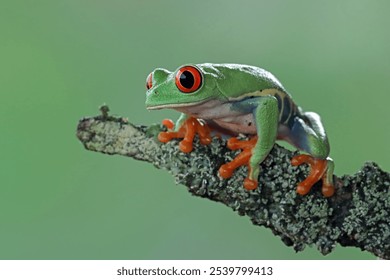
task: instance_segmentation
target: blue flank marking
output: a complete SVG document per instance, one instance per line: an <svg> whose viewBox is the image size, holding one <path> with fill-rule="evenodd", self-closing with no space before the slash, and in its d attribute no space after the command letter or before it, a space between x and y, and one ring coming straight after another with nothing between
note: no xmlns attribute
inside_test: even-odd
<svg viewBox="0 0 390 280"><path fill-rule="evenodd" d="M247 98L237 101L233 102L231 106L231 108L232 110L247 114L250 113L252 113L257 107L259 103L258 101L263 97L247 97Z"/></svg>
<svg viewBox="0 0 390 280"><path fill-rule="evenodd" d="M308 142L308 138L306 133L299 118L294 117L292 122L291 123L290 138L293 144L298 148L309 153L311 153L311 151L310 146Z"/></svg>
<svg viewBox="0 0 390 280"><path fill-rule="evenodd" d="M280 122L284 124L288 121L289 116L291 112L291 105L288 98L285 97L283 100L283 110L282 115L280 119Z"/></svg>

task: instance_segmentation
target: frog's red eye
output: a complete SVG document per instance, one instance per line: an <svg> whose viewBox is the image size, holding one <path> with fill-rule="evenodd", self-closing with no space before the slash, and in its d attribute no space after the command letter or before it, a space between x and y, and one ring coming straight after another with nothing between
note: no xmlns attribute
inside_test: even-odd
<svg viewBox="0 0 390 280"><path fill-rule="evenodd" d="M201 87L202 83L202 76L199 70L196 68L192 66L185 66L181 68L177 71L176 78L176 85L181 92L186 93L191 93L197 90Z"/></svg>
<svg viewBox="0 0 390 280"><path fill-rule="evenodd" d="M146 81L146 87L149 91L150 88L152 88L152 73L150 73L147 78Z"/></svg>

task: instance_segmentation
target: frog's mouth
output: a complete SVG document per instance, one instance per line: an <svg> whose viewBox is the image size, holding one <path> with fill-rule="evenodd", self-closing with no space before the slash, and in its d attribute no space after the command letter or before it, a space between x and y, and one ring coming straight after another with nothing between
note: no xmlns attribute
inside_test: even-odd
<svg viewBox="0 0 390 280"><path fill-rule="evenodd" d="M168 105L159 106L152 106L152 109L159 109L166 108L173 109L180 112L197 118L208 119L214 119L222 115L229 115L230 106L225 106L223 101L210 98L201 102L197 102L178 104L173 104L172 106Z"/></svg>
<svg viewBox="0 0 390 280"><path fill-rule="evenodd" d="M188 103L182 103L178 104L174 103L170 104L149 105L146 106L146 109L149 110L156 110L168 108L169 109L174 109L178 110L181 108L186 108L196 106L200 106L209 101L209 99L206 99L206 100Z"/></svg>
<svg viewBox="0 0 390 280"><path fill-rule="evenodd" d="M146 109L151 110L170 109L174 109L180 111L181 108L185 108L187 109L191 107L198 107L198 106L202 107L206 105L212 98L210 98L200 101L184 103L171 103L154 105L150 105L146 104Z"/></svg>

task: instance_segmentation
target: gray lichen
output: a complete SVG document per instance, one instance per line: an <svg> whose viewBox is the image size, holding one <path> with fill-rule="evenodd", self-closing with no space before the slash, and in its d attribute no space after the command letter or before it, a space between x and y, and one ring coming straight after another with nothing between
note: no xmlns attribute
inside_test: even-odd
<svg viewBox="0 0 390 280"><path fill-rule="evenodd" d="M122 155L149 162L158 168L166 169L174 176L176 183L185 185L192 194L223 203L241 215L247 215L255 225L264 226L271 229L274 234L280 236L283 242L297 251L303 250L306 245L315 245L322 254L329 254L338 243L344 246L354 246L370 252L382 259L390 259L390 174L381 170L375 163L366 163L361 170L352 176L346 175L339 178L335 177L336 193L332 198L323 198L319 186L314 186L311 192L305 196L296 195L296 184L307 176L307 167L303 166L295 167L290 164L290 160L295 153L276 145L261 166L262 170L259 180L260 188L253 191L244 190L242 184L247 172L244 167L237 170L229 180L222 179L217 175L220 165L232 159L238 152L227 150L225 140L214 138L210 145L202 146L195 138L194 149L190 154L183 154L178 148L178 142L174 141L164 144L158 142L155 137L164 128L159 125L153 125L148 127L131 125L126 119L108 116L108 106L101 116L81 119L76 134L87 150L114 155Z"/></svg>

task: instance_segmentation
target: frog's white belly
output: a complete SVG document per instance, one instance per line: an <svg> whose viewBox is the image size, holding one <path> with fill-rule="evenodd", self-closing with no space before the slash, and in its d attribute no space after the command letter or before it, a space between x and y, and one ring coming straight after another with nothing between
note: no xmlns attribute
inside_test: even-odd
<svg viewBox="0 0 390 280"><path fill-rule="evenodd" d="M237 111L231 110L231 102L225 102L217 100L211 100L201 104L177 108L174 108L181 112L192 116L198 118L203 119L207 121L209 120L213 122L222 128L232 132L234 134L240 133L247 134L256 134L256 127L254 118L252 113L245 113Z"/></svg>
<svg viewBox="0 0 390 280"><path fill-rule="evenodd" d="M253 116L253 114L248 114L244 115L240 115L233 118L228 118L214 119L213 121L219 126L232 132L236 134L237 133L250 134L254 135L258 132L257 131L255 123Z"/></svg>

